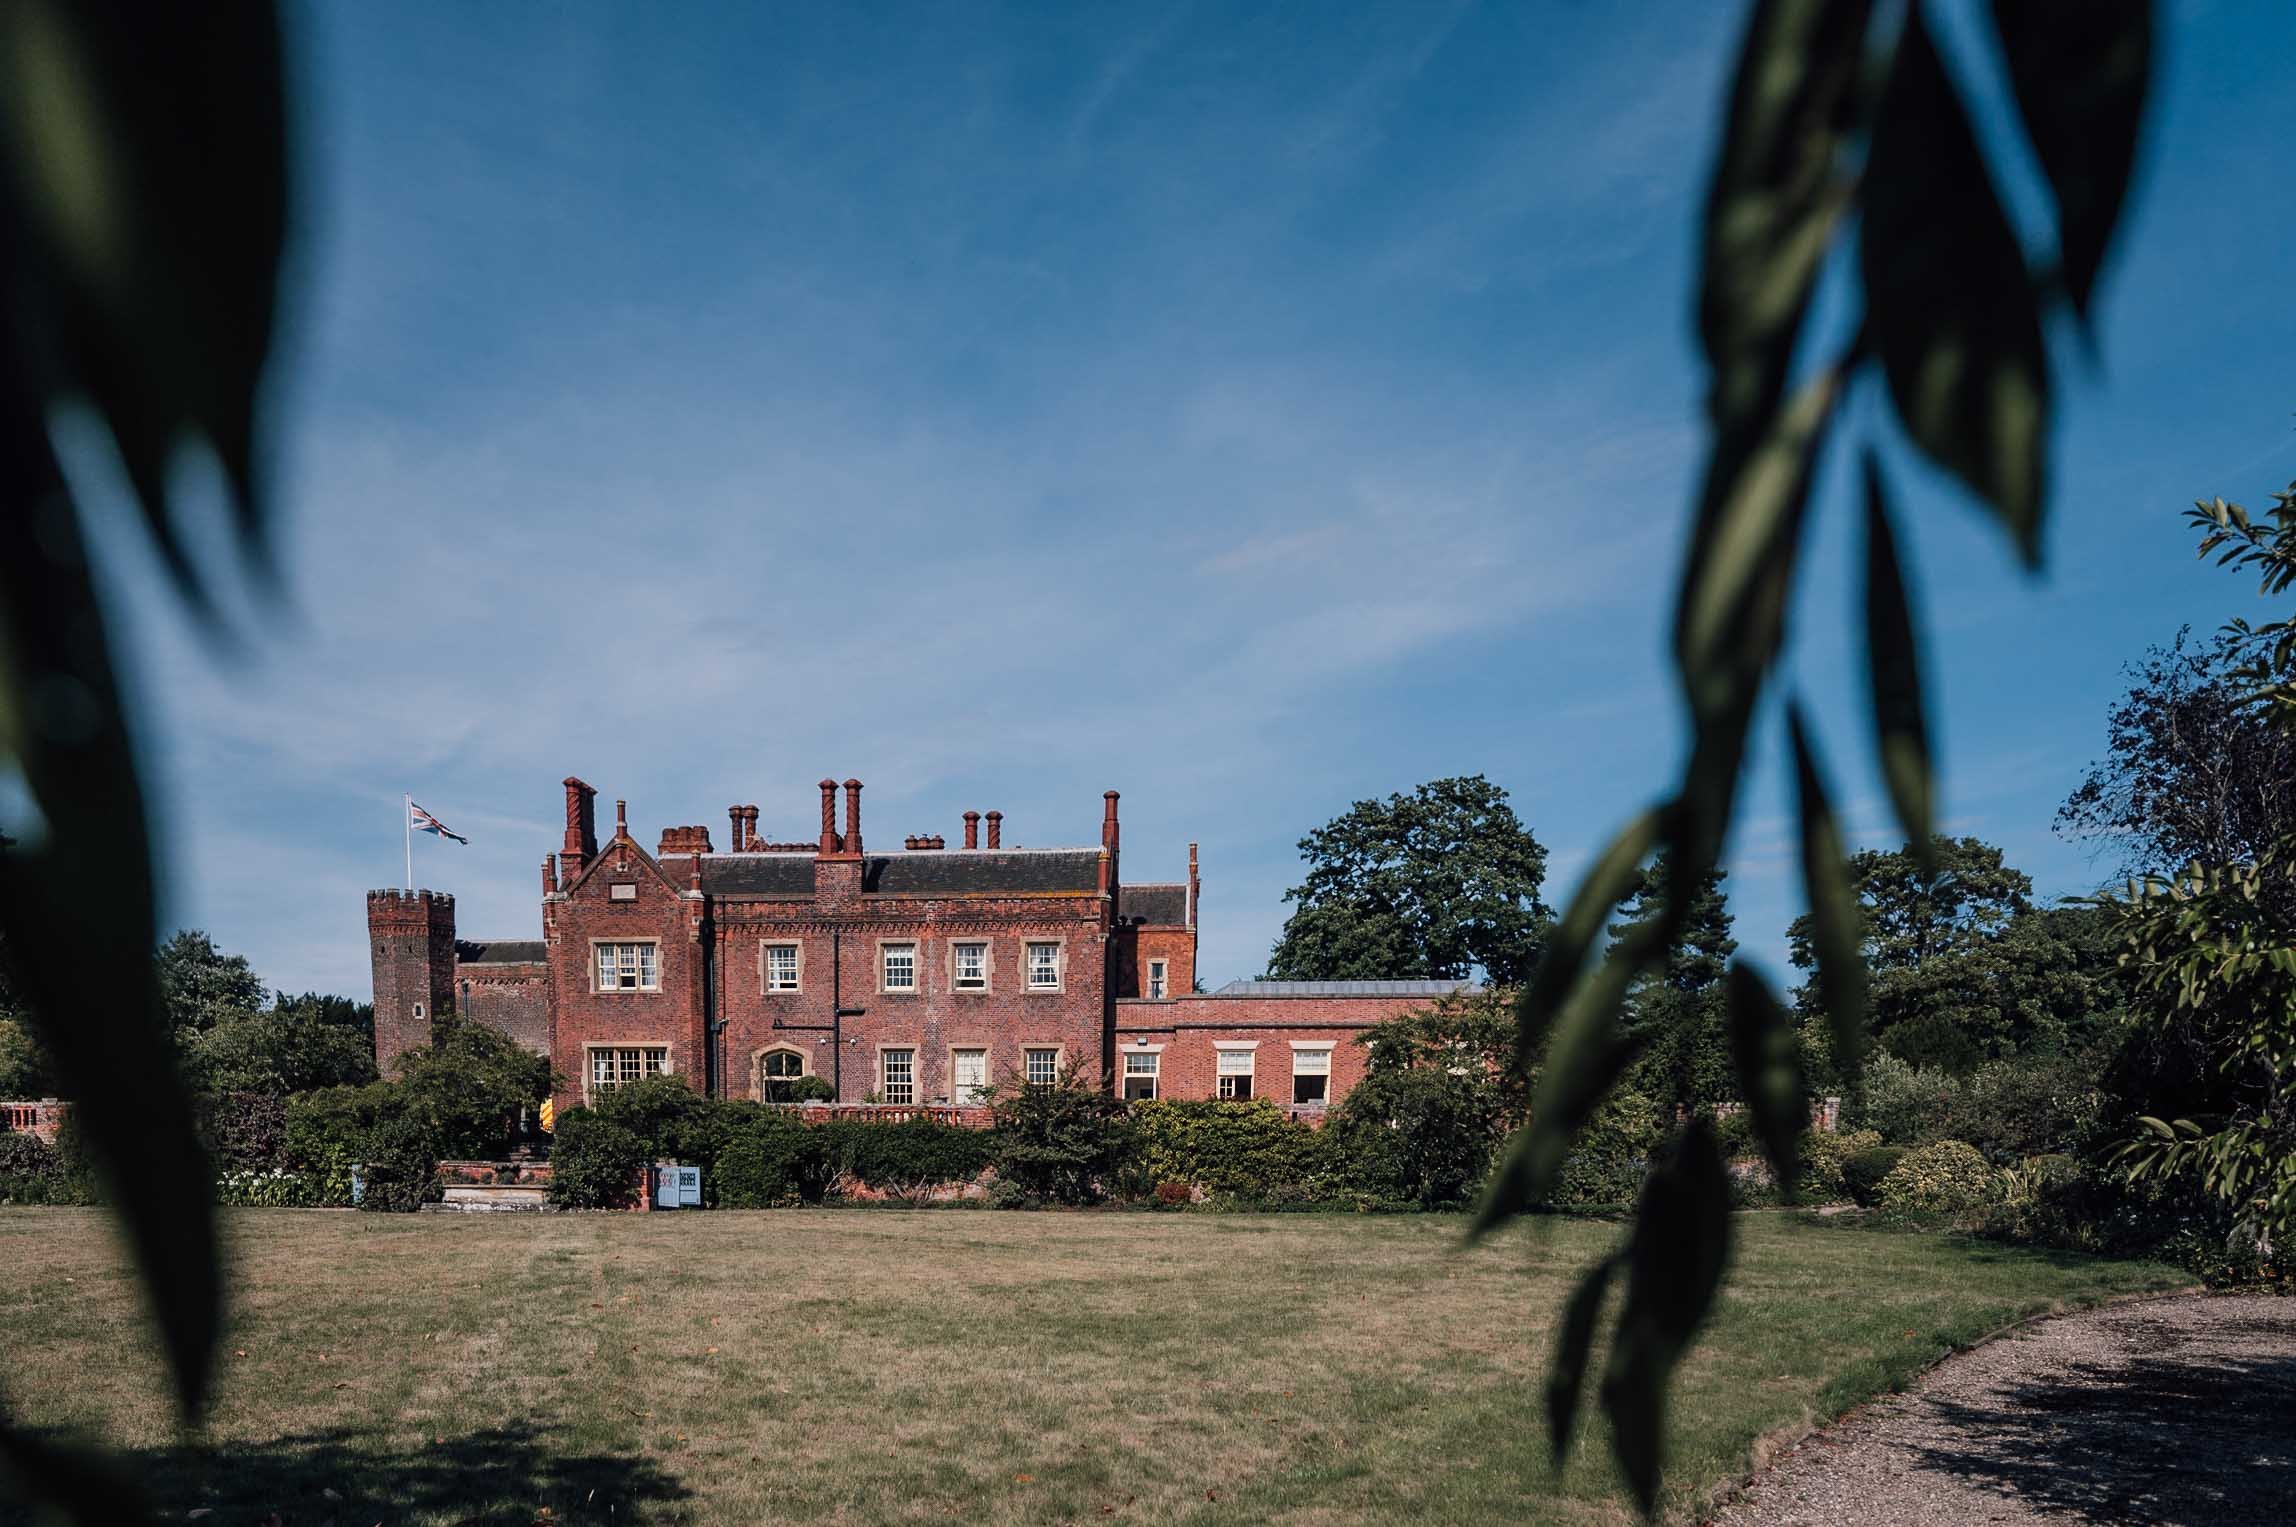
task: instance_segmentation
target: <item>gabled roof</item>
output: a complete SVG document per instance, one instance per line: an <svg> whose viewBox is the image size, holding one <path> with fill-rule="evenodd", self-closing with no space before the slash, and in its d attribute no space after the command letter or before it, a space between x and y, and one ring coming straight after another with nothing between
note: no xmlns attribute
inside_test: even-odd
<svg viewBox="0 0 2296 1527"><path fill-rule="evenodd" d="M458 941L456 945L456 960L462 964L490 964L541 963L547 960L547 944L543 941Z"/></svg>
<svg viewBox="0 0 2296 1527"><path fill-rule="evenodd" d="M1185 884L1124 884L1119 891L1117 916L1120 923L1138 922L1154 926L1184 926L1187 918L1187 888Z"/></svg>

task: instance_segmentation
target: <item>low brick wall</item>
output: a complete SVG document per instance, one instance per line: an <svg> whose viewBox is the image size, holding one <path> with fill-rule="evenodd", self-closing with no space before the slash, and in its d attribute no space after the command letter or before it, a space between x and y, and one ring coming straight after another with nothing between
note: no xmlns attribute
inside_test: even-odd
<svg viewBox="0 0 2296 1527"><path fill-rule="evenodd" d="M550 1163L533 1161L461 1161L441 1161L435 1170L440 1183L447 1185L513 1186L547 1187L553 1178Z"/></svg>
<svg viewBox="0 0 2296 1527"><path fill-rule="evenodd" d="M993 1111L985 1106L838 1104L815 1102L809 1103L774 1105L795 1111L803 1123L820 1124L841 1121L893 1124L922 1120L974 1129L988 1129L994 1125Z"/></svg>
<svg viewBox="0 0 2296 1527"><path fill-rule="evenodd" d="M27 1133L52 1145L70 1105L57 1099L0 1102L0 1131Z"/></svg>

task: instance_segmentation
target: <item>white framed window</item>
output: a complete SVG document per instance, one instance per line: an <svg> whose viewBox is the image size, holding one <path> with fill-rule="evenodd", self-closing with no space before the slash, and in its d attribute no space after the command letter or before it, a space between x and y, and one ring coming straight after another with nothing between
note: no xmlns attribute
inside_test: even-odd
<svg viewBox="0 0 2296 1527"><path fill-rule="evenodd" d="M804 1053L793 1049L781 1048L766 1051L760 1058L760 1095L763 1102L782 1103L795 1101L794 1086L796 1080L807 1074Z"/></svg>
<svg viewBox="0 0 2296 1527"><path fill-rule="evenodd" d="M640 1045L636 1046L593 1046L589 1048L589 1088L592 1093L649 1077L668 1074L668 1046Z"/></svg>
<svg viewBox="0 0 2296 1527"><path fill-rule="evenodd" d="M1124 1097L1127 1101L1152 1100L1157 1097L1160 1072L1160 1054L1153 1052L1129 1052L1124 1055Z"/></svg>
<svg viewBox="0 0 2296 1527"><path fill-rule="evenodd" d="M988 1085L987 1051L983 1048L959 1048L951 1051L951 1099L956 1105L976 1104L982 1101Z"/></svg>
<svg viewBox="0 0 2296 1527"><path fill-rule="evenodd" d="M889 942L880 945L881 989L887 992L913 992L917 990L917 946L912 942Z"/></svg>
<svg viewBox="0 0 2296 1527"><path fill-rule="evenodd" d="M763 946L764 989L768 992L796 992L800 990L800 947L794 943L770 943Z"/></svg>
<svg viewBox="0 0 2296 1527"><path fill-rule="evenodd" d="M951 945L952 988L959 991L986 991L989 987L988 944L984 941L958 941Z"/></svg>
<svg viewBox="0 0 2296 1527"><path fill-rule="evenodd" d="M594 945L596 990L600 992L621 991L659 991L658 943L650 940L641 942L601 942Z"/></svg>
<svg viewBox="0 0 2296 1527"><path fill-rule="evenodd" d="M1029 942L1026 946L1027 987L1032 990L1059 990L1061 983L1060 958L1061 946L1055 942Z"/></svg>
<svg viewBox="0 0 2296 1527"><path fill-rule="evenodd" d="M1025 1079L1031 1085L1052 1085L1058 1081L1060 1054L1058 1048L1030 1047L1024 1050Z"/></svg>
<svg viewBox="0 0 2296 1527"><path fill-rule="evenodd" d="M1329 1047L1294 1047L1292 1060L1294 1104L1324 1104L1328 1099L1330 1068L1332 1051Z"/></svg>
<svg viewBox="0 0 2296 1527"><path fill-rule="evenodd" d="M910 1048L888 1048L880 1052L881 1079L880 1094L886 1104L910 1105L915 1103L915 1051Z"/></svg>
<svg viewBox="0 0 2296 1527"><path fill-rule="evenodd" d="M1164 999L1168 994L1168 961L1161 959L1151 959L1148 964L1147 997L1151 999Z"/></svg>
<svg viewBox="0 0 2296 1527"><path fill-rule="evenodd" d="M1253 1095L1255 1051L1248 1048L1223 1048L1218 1051L1216 1067L1217 1097L1224 1100L1249 1100Z"/></svg>

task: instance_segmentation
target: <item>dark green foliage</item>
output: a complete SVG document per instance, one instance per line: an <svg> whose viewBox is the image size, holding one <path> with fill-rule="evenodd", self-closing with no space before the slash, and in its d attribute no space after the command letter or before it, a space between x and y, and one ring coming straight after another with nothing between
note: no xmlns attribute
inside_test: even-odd
<svg viewBox="0 0 2296 1527"><path fill-rule="evenodd" d="M1699 1109L1739 1096L1731 1054L1723 979L1736 946L1723 883L1726 871L1710 869L1699 886L1681 893L1681 916L1660 965L1636 983L1628 1000L1626 1020L1641 1050L1625 1085L1669 1107ZM1619 936L1638 926L1656 926L1674 894L1670 857L1663 854L1646 869L1613 934Z"/></svg>
<svg viewBox="0 0 2296 1527"><path fill-rule="evenodd" d="M1914 1065L1965 1073L1989 1061L2060 1051L2087 1043L2102 1015L2122 1005L2124 988L2104 918L2088 906L2038 907L2030 903L2030 877L2004 863L1999 849L1972 838L1932 840L1926 856L1912 843L1898 850L1865 850L1851 857L1848 869L1865 957L1874 974L1870 998L1870 1033L1883 1050ZM1814 962L1810 919L1803 917L1788 929L1796 964ZM1808 987L1799 994L1806 1011L1823 1003L1822 992Z"/></svg>
<svg viewBox="0 0 2296 1527"><path fill-rule="evenodd" d="M1855 1203L1871 1208L1879 1202L1881 1184L1909 1152L1906 1146L1887 1145L1849 1155L1842 1163L1843 1185Z"/></svg>
<svg viewBox="0 0 2296 1527"><path fill-rule="evenodd" d="M435 1172L440 1155L434 1136L419 1117L403 1113L383 1120L367 1136L362 1154L364 1188L357 1207L368 1212L416 1212L424 1202L436 1200L440 1194Z"/></svg>
<svg viewBox="0 0 2296 1527"><path fill-rule="evenodd" d="M68 1168L67 1162L57 1150L35 1136L16 1132L0 1132L0 1201L21 1204L84 1204L92 1201L88 1184Z"/></svg>
<svg viewBox="0 0 2296 1527"><path fill-rule="evenodd" d="M1639 1196L1654 1157L1667 1132L1658 1106L1640 1093L1622 1089L1609 1094L1576 1137L1555 1178L1550 1203L1558 1208L1631 1205Z"/></svg>
<svg viewBox="0 0 2296 1527"><path fill-rule="evenodd" d="M1338 1166L1335 1134L1292 1118L1266 1098L1243 1102L1199 1101L1157 1101L1134 1104L1131 1110L1132 1154L1127 1175L1139 1190L1173 1202L1163 1189L1180 1186L1179 1201L1186 1201L1191 1186L1227 1199L1308 1198L1330 1194Z"/></svg>
<svg viewBox="0 0 2296 1527"><path fill-rule="evenodd" d="M807 1074L795 1078L776 1082L777 1091L783 1095L781 1100L793 1103L819 1102L834 1102L835 1090L829 1080L817 1075Z"/></svg>
<svg viewBox="0 0 2296 1527"><path fill-rule="evenodd" d="M434 1046L410 1051L400 1058L396 1090L404 1109L421 1122L443 1156L453 1159L487 1158L501 1154L512 1145L521 1111L537 1106L550 1091L551 1071L547 1058L534 1055L501 1031L465 1019L434 1026Z"/></svg>
<svg viewBox="0 0 2296 1527"><path fill-rule="evenodd" d="M1306 881L1285 894L1297 907L1269 959L1268 974L1275 979L1402 978L1464 979L1479 969L1495 984L1513 986L1524 980L1537 957L1549 911L1539 899L1547 853L1516 817L1503 790L1476 775L1429 782L1404 795L1361 801L1298 844L1309 865Z"/></svg>
<svg viewBox="0 0 2296 1527"><path fill-rule="evenodd" d="M978 1130L917 1119L891 1125L847 1120L813 1128L832 1172L845 1172L874 1189L903 1194L938 1185L971 1181L996 1160L1001 1174L1032 1183L1035 1190L1065 1202L1087 1202L1090 1197L1062 1196L1082 1191L1083 1182L1105 1180L1112 1159L1091 1154L1090 1108L1068 1113L1064 1106L1049 1104L1034 1114L1016 1107L1014 1117L1044 1132L1025 1137L1038 1142L1042 1153L1022 1152L1041 1175L1034 1178L1004 1169L1011 1140ZM1062 1151L1078 1152L1074 1177L1057 1165Z"/></svg>
<svg viewBox="0 0 2296 1527"><path fill-rule="evenodd" d="M1079 1080L1071 1069L1052 1084L1023 1083L991 1092L996 1123L992 1147L998 1177L1037 1199L1063 1205L1097 1202L1110 1191L1129 1150L1130 1128L1125 1103Z"/></svg>
<svg viewBox="0 0 2296 1527"><path fill-rule="evenodd" d="M715 1158L713 1170L705 1173L705 1198L714 1190L715 1205L730 1209L784 1208L821 1195L828 1153L816 1131L793 1122L775 1124L761 1123L732 1138Z"/></svg>
<svg viewBox="0 0 2296 1527"><path fill-rule="evenodd" d="M1343 1160L1347 1181L1358 1193L1385 1202L1431 1207L1466 1203L1481 1187L1502 1134L1499 1099L1488 1077L1432 1066L1380 1066L1369 1071L1332 1112L1325 1129Z"/></svg>
<svg viewBox="0 0 2296 1527"><path fill-rule="evenodd" d="M159 947L153 963L170 1024L181 1035L202 1033L229 1019L254 1013L265 1005L266 989L245 956L223 952L203 930L181 930Z"/></svg>
<svg viewBox="0 0 2296 1527"><path fill-rule="evenodd" d="M218 1170L268 1170L288 1165L286 1100L272 1093L202 1094L196 1106L200 1134Z"/></svg>
<svg viewBox="0 0 2296 1527"><path fill-rule="evenodd" d="M334 1086L357 1086L376 1080L371 1034L326 1019L307 1007L225 1014L204 1031L178 1031L183 1037L183 1065L195 1089L203 1093L283 1095Z"/></svg>
<svg viewBox="0 0 2296 1527"><path fill-rule="evenodd" d="M590 1209L626 1208L640 1189L640 1172L653 1158L639 1137L625 1126L586 1108L571 1108L558 1118L551 1154L552 1175L549 1193L551 1202L565 1208Z"/></svg>
<svg viewBox="0 0 2296 1527"><path fill-rule="evenodd" d="M0 1100L33 1100L60 1095L60 1081L54 1060L34 1028L26 1021L12 1016L0 1016Z"/></svg>
<svg viewBox="0 0 2296 1527"><path fill-rule="evenodd" d="M597 1117L627 1129L653 1160L701 1163L712 1160L739 1128L736 1110L762 1110L762 1105L703 1098L682 1075L662 1075L601 1089L590 1107Z"/></svg>
<svg viewBox="0 0 2296 1527"><path fill-rule="evenodd" d="M1489 1077L1496 1090L1502 1117L1508 1128L1519 1124L1528 1114L1530 1069L1536 1055L1527 1060L1520 1049L1515 997L1501 988L1446 993L1426 1007L1377 1024L1361 1036L1370 1069L1423 1065L1464 1068Z"/></svg>

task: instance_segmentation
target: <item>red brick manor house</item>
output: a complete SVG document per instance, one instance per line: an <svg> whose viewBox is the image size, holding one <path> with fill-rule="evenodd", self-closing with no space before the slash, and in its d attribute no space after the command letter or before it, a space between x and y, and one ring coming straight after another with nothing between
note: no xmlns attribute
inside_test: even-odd
<svg viewBox="0 0 2296 1527"><path fill-rule="evenodd" d="M611 838L597 842L594 789L567 778L564 845L541 860L540 939L461 940L451 895L430 890L369 892L377 1061L387 1074L400 1052L429 1043L435 1018L455 1011L505 1031L554 1062L563 1109L601 1085L656 1074L680 1075L705 1095L777 1100L803 1077L822 1077L839 1103L963 1105L1000 1078L1050 1079L1067 1067L1130 1098L1262 1097L1308 1109L1337 1100L1362 1073L1361 1030L1450 989L1428 982L1236 982L1208 995L1193 992L1201 886L1193 843L1185 881L1126 883L1121 874L1117 792L1106 792L1096 844L1045 849L1004 845L1001 813L966 812L960 848L937 835L907 837L897 853L864 849L859 780L845 780L841 830L835 780L822 780L818 838L766 842L755 804L728 808L729 845L717 850L706 826L666 827L651 853L631 836L620 801Z"/></svg>

